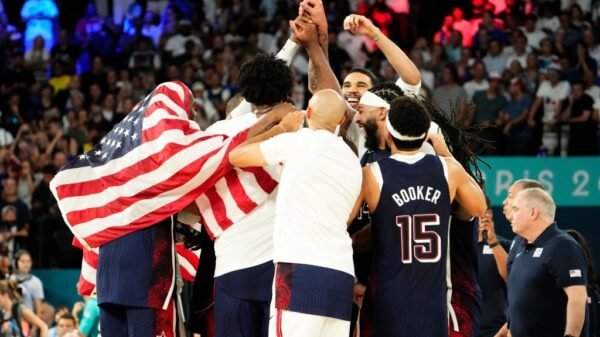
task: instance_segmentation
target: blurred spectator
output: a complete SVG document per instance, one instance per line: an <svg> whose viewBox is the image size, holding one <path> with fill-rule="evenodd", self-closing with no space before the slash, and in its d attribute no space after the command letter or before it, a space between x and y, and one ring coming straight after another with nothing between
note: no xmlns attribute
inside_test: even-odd
<svg viewBox="0 0 600 337"><path fill-rule="evenodd" d="M424 63L422 54L418 49L413 49L410 53L410 58L411 60L419 70L421 77L422 86L428 91L430 96L434 88L435 82L434 74L430 71L424 68Z"/></svg>
<svg viewBox="0 0 600 337"><path fill-rule="evenodd" d="M438 43L433 43L431 50L431 60L428 65L428 68L435 74L436 78L436 86L438 86L442 83L443 77L443 71L446 65L446 57L444 48L442 44ZM458 74L456 71L456 76L455 80L458 84Z"/></svg>
<svg viewBox="0 0 600 337"><path fill-rule="evenodd" d="M33 48L26 52L24 57L25 59L25 65L33 72L36 82L42 82L46 80L47 76L48 66L50 58L50 54L45 47L45 43L44 38L40 35L35 38L33 42Z"/></svg>
<svg viewBox="0 0 600 337"><path fill-rule="evenodd" d="M58 61L65 65L65 69L67 73L72 74L75 72L75 65L80 53L80 51L76 44L71 42L69 32L66 30L60 30L59 36L58 43L53 46L50 53L52 62Z"/></svg>
<svg viewBox="0 0 600 337"><path fill-rule="evenodd" d="M472 80L466 82L463 86L469 98L472 99L475 93L479 91L483 91L488 90L489 84L486 78L486 68L484 63L480 61L476 61L470 69Z"/></svg>
<svg viewBox="0 0 600 337"><path fill-rule="evenodd" d="M586 45L588 49L589 56L596 61L596 64L600 64L600 45L598 42L598 37L592 29L586 29L583 33L583 41Z"/></svg>
<svg viewBox="0 0 600 337"><path fill-rule="evenodd" d="M2 209L6 206L14 206L16 210L16 217L17 231L12 230L13 234L12 237L19 237L23 238L28 236L31 219L31 215L28 207L17 195L17 180L13 177L10 176L4 179L3 184L2 198L0 200L0 209ZM23 243L17 241L15 249L23 248Z"/></svg>
<svg viewBox="0 0 600 337"><path fill-rule="evenodd" d="M532 130L527 126L527 120L532 102L531 96L525 92L525 84L520 78L513 78L510 82L508 89L509 97L505 110L506 112L506 120L504 124L503 133L507 139L507 154L519 156L531 155Z"/></svg>
<svg viewBox="0 0 600 337"><path fill-rule="evenodd" d="M48 337L66 337L70 333L76 330L76 326L77 328L75 317L68 313L66 313L59 317L57 322L56 329L50 329Z"/></svg>
<svg viewBox="0 0 600 337"><path fill-rule="evenodd" d="M436 43L440 43L445 46L445 45L449 44L454 28L453 29L454 21L453 16L449 15L448 15L444 17L444 21L442 26L440 30L434 35L434 42Z"/></svg>
<svg viewBox="0 0 600 337"><path fill-rule="evenodd" d="M370 10L367 16L381 31L385 36L392 37L392 31L394 20L391 10L386 3L386 0L375 0L374 4L370 8Z"/></svg>
<svg viewBox="0 0 600 337"><path fill-rule="evenodd" d="M59 61L53 63L52 68L52 74L48 82L53 88L55 93L58 94L62 91L68 89L70 84L71 79L71 75L65 72L64 65Z"/></svg>
<svg viewBox="0 0 600 337"><path fill-rule="evenodd" d="M540 43L545 37L546 39L546 34L536 25L537 21L537 17L534 13L526 16L525 20L525 24L522 30L526 37L528 42L528 46L533 49L536 50L540 49Z"/></svg>
<svg viewBox="0 0 600 337"><path fill-rule="evenodd" d="M79 320L79 333L84 337L97 337L99 334L98 326L99 328L99 308L96 297L84 296L85 304L81 307L82 312L81 317ZM78 316L74 306L73 312L73 316L77 318Z"/></svg>
<svg viewBox="0 0 600 337"><path fill-rule="evenodd" d="M168 39L164 49L170 53L171 58L176 58L185 54L186 50L186 42L191 41L195 45L202 48L202 43L199 38L191 34L191 22L187 20L181 20L178 24L178 33Z"/></svg>
<svg viewBox="0 0 600 337"><path fill-rule="evenodd" d="M503 53L503 47L501 42L497 39L493 39L490 43L489 53L482 59L485 64L488 72L495 72L499 74L502 74L507 65L508 56Z"/></svg>
<svg viewBox="0 0 600 337"><path fill-rule="evenodd" d="M457 31L452 31L450 40L445 49L448 62L454 63L458 62L461 58L463 45L462 40L462 34Z"/></svg>
<svg viewBox="0 0 600 337"><path fill-rule="evenodd" d="M39 315L40 319L46 323L48 327L52 326L54 322L54 318L55 310L54 306L45 300L42 303L41 309Z"/></svg>
<svg viewBox="0 0 600 337"><path fill-rule="evenodd" d="M571 86L571 95L563 103L565 109L562 115L562 120L570 126L570 130L568 140L568 146L567 155L572 156L597 155L597 149L596 139L597 129L597 124L593 119L593 110L594 100L584 92L584 83L580 81L578 82L573 82Z"/></svg>
<svg viewBox="0 0 600 337"><path fill-rule="evenodd" d="M542 145L549 155L555 155L558 148L558 133L556 124L559 120L559 114L562 110L562 103L569 95L571 89L568 82L560 80L560 73L561 69L559 65L553 64L547 68L548 76L548 80L542 82L537 90L536 97L529 114L528 120L528 124L532 126L536 125L540 119L538 112L540 108L543 108L543 113L541 117L541 124L543 129L542 138Z"/></svg>
<svg viewBox="0 0 600 337"><path fill-rule="evenodd" d="M541 30L546 32L547 34L551 34L555 32L560 26L560 21L557 16L553 13L552 6L551 2L545 2L540 5L542 15L537 22L537 28Z"/></svg>
<svg viewBox="0 0 600 337"><path fill-rule="evenodd" d="M28 296L24 296L21 300L25 306L36 313L40 312L42 305L42 301L44 298L44 294L43 285L40 279L36 276L31 274L32 264L32 259L30 253L25 250L19 250L15 255L15 273L11 276L21 287L26 289Z"/></svg>
<svg viewBox="0 0 600 337"><path fill-rule="evenodd" d="M141 35L142 35L150 39L152 43L152 47L155 48L159 47L160 39L162 32L160 27L157 21L158 21L156 13L152 11L147 11L144 15L143 24L141 31Z"/></svg>
<svg viewBox="0 0 600 337"><path fill-rule="evenodd" d="M497 130L495 127L500 126L504 117L507 102L506 99L501 91L501 76L497 73L492 73L488 76L489 86L486 91L479 91L474 94L473 101L476 107L476 111L474 116L468 119L468 125L473 123L489 126L480 132L480 136L484 139L496 143L496 147L502 145L497 140ZM485 154L492 154L490 152Z"/></svg>
<svg viewBox="0 0 600 337"><path fill-rule="evenodd" d="M564 30L565 35L563 45L568 48L573 47L576 42L581 39L582 31L582 27L576 26L573 22L571 13L567 12L562 12L559 17L560 22L561 24L560 28ZM575 13L578 10L574 9Z"/></svg>
<svg viewBox="0 0 600 337"><path fill-rule="evenodd" d="M538 57L538 62L539 62L538 66L540 70L546 70L549 65L553 63L558 63L558 56L553 53L553 47L552 40L548 38L544 38L540 43L540 50L541 54Z"/></svg>
<svg viewBox="0 0 600 337"><path fill-rule="evenodd" d="M0 126L0 147L4 147L13 143L14 139L13 135L6 129L2 126Z"/></svg>
<svg viewBox="0 0 600 337"><path fill-rule="evenodd" d="M587 45L582 41L576 42L576 60L570 61L575 65L576 77L576 81L582 81L587 73L591 74L593 76L598 73L598 64L595 59L591 58Z"/></svg>
<svg viewBox="0 0 600 337"><path fill-rule="evenodd" d="M557 29L553 37L554 37L552 41L552 53L556 55L560 58L560 57L564 57L567 53L566 42L565 43L566 35L566 31L563 27L559 27L561 28Z"/></svg>
<svg viewBox="0 0 600 337"><path fill-rule="evenodd" d="M470 68L474 65L476 61L473 57L471 48L464 47L461 52L461 56L459 60L455 64L457 68L457 72L459 77L459 83L464 83L470 80L473 77L470 73Z"/></svg>
<svg viewBox="0 0 600 337"><path fill-rule="evenodd" d="M488 33L491 39L499 41L501 45L505 45L508 43L508 39L500 27L502 26L502 23L497 21L492 11L486 10L482 13L481 22L479 27L479 31L484 30ZM477 40L478 36L475 37Z"/></svg>
<svg viewBox="0 0 600 337"><path fill-rule="evenodd" d="M57 7L53 0L26 0L21 10L21 17L26 26L24 40L25 52L32 48L34 39L38 36L42 36L48 48L54 46L56 27L55 25L59 12Z"/></svg>
<svg viewBox="0 0 600 337"><path fill-rule="evenodd" d="M102 17L98 15L95 3L93 2L89 2L86 8L85 16L78 21L75 30L75 35L78 40L85 45L91 39L96 35L102 33L104 21Z"/></svg>
<svg viewBox="0 0 600 337"><path fill-rule="evenodd" d="M472 43L473 36L477 28L469 21L464 18L464 11L459 7L455 7L452 11L453 24L452 27L454 30L458 31L462 34L463 40L463 45L466 47L471 47Z"/></svg>
<svg viewBox="0 0 600 337"><path fill-rule="evenodd" d="M28 331L22 328L28 328L28 323L35 327L41 332L42 336L46 335L48 328L46 324L30 309L19 302L20 298L16 287L12 281L6 280L0 280L0 307L4 313L3 321L10 323L8 324L3 324L0 328L0 334L11 336L24 336ZM22 324L22 322L26 322L26 324Z"/></svg>
<svg viewBox="0 0 600 337"><path fill-rule="evenodd" d="M526 68L526 61L528 50L527 39L524 33L520 30L516 30L513 34L512 46L505 48L504 53L508 55L506 62L506 68L509 68L511 64L514 60L518 61L522 68Z"/></svg>
<svg viewBox="0 0 600 337"><path fill-rule="evenodd" d="M457 82L457 76L456 67L450 64L444 67L442 73L442 85L436 88L433 93L433 100L447 116L451 116L453 114L460 116L464 108L464 102L468 97L464 89Z"/></svg>
<svg viewBox="0 0 600 337"><path fill-rule="evenodd" d="M0 256L5 257L12 259L14 252L14 243L13 236L18 230L17 215L17 211L16 206L8 205L1 208L0 236Z"/></svg>

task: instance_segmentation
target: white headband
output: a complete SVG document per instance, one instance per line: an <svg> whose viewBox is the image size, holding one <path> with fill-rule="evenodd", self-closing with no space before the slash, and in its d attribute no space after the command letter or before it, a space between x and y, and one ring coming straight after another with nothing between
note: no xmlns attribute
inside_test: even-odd
<svg viewBox="0 0 600 337"><path fill-rule="evenodd" d="M420 140L426 137L427 133L427 132L424 133L419 136L409 136L403 135L392 127L392 126L389 119L389 113L387 117L386 115L386 126L388 131L392 136L394 138L401 141L413 141Z"/></svg>
<svg viewBox="0 0 600 337"><path fill-rule="evenodd" d="M365 105L373 107L384 108L388 110L390 109L390 104L385 101L385 100L373 93L368 91L366 91L366 92L362 94L359 104Z"/></svg>

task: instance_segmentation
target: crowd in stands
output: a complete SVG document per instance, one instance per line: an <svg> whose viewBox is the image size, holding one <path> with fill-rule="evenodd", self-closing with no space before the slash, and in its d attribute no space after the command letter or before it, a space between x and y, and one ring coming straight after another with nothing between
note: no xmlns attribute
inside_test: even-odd
<svg viewBox="0 0 600 337"><path fill-rule="evenodd" d="M2 183L0 237L0 270L8 275L18 250L28 248L38 267L79 267L79 255L70 246L71 234L64 224L48 185L60 167L98 141L159 83L170 80L182 80L193 92L203 128L227 116L229 102L238 92L236 85L241 64L259 52L276 53L289 37L289 20L295 16L295 0L162 1L167 5L159 10L151 9L147 1L133 2L120 24L111 17L101 17L91 1L76 24L61 26L53 0L28 0L23 2L22 18L10 17L0 10L0 172ZM496 143L485 155L598 155L600 32L596 0L475 0L467 7L456 7L447 14L435 36L421 36L411 24L409 0L339 0L325 2L329 25L329 60L336 75L341 79L353 67L366 67L386 81L395 81L395 71L371 41L342 30L344 16L353 13L366 15L386 34L398 41L421 71L422 94L429 97L464 126L491 125L479 131L482 137ZM301 52L292 63L295 84L291 98L297 106L305 106L310 94L306 91L308 60ZM44 13L29 13L26 8L34 2L44 3L50 9ZM40 19L52 27L37 35L28 28Z"/></svg>

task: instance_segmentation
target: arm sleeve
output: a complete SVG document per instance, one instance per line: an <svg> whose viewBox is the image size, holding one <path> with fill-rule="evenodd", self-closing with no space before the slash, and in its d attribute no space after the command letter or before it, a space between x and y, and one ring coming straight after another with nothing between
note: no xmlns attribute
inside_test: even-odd
<svg viewBox="0 0 600 337"><path fill-rule="evenodd" d="M87 301L86 305L85 305L81 320L80 319L79 330L80 332L87 336L89 336L92 331L98 324L99 310L97 304L93 301Z"/></svg>
<svg viewBox="0 0 600 337"><path fill-rule="evenodd" d="M36 277L32 279L34 280L33 287L30 288L33 299L38 299L43 300L44 298L44 294L42 282Z"/></svg>
<svg viewBox="0 0 600 337"><path fill-rule="evenodd" d="M260 150L266 162L270 165L279 164L277 163L285 162L290 159L293 154L297 152L302 144L299 136L299 132L281 134L260 143Z"/></svg>
<svg viewBox="0 0 600 337"><path fill-rule="evenodd" d="M557 286L561 288L576 285L586 285L587 279L587 264L585 256L582 249L575 241L567 240L560 242L547 262L549 271L554 278Z"/></svg>
<svg viewBox="0 0 600 337"><path fill-rule="evenodd" d="M420 80L418 84L414 85L406 84L400 76L396 82L396 85L400 87L404 92L407 95L412 96L410 95L418 96L420 91L421 86L421 82Z"/></svg>
<svg viewBox="0 0 600 337"><path fill-rule="evenodd" d="M286 62L287 65L290 66L300 47L299 45L290 39L288 39L285 44L279 52L277 53L276 58L280 59Z"/></svg>
<svg viewBox="0 0 600 337"><path fill-rule="evenodd" d="M546 87L546 82L542 82L544 83L541 83L536 93L536 96L539 97L544 97L546 95L546 91L547 85Z"/></svg>

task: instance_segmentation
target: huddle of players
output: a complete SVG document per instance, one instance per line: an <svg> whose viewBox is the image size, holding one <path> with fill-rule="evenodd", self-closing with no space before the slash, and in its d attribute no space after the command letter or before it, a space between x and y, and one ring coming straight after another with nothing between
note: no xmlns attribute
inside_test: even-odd
<svg viewBox="0 0 600 337"><path fill-rule="evenodd" d="M231 152L230 163L239 168L263 166L278 180L279 186L267 200L218 237L215 242L216 267L215 278L215 336L349 336L354 302L360 306L365 288L356 282L352 243L347 227L363 209L370 214L370 223L357 233L372 243L374 267L370 284L371 316L374 336L443 336L449 334L448 315L450 310L447 271L450 215L466 220L483 215L486 210L485 198L477 183L453 156L440 133L430 132L432 116L430 108L416 97L420 84L419 72L402 51L363 16L351 15L344 21L344 28L353 33L371 38L386 56L400 77L396 84L380 84L368 70L360 69L350 72L340 87L327 62L327 25L322 3L318 0L305 0L300 5L300 16L290 23L293 35L276 58L260 55L242 66L239 83L244 100L231 112L233 117L212 127L213 131L234 133L252 124L266 112L279 109L295 110L285 102L292 85L288 65L300 43L310 57L309 88L313 94L305 113L293 111L267 133L249 140ZM350 148L361 150L366 142L367 150L360 161ZM424 149L433 149L435 154L425 154ZM301 128L305 118L308 128Z"/></svg>

